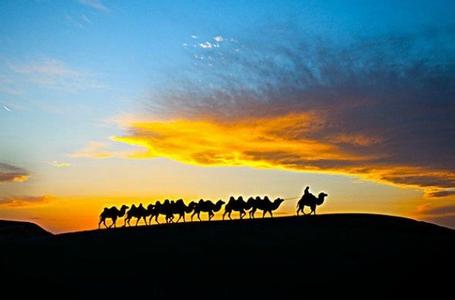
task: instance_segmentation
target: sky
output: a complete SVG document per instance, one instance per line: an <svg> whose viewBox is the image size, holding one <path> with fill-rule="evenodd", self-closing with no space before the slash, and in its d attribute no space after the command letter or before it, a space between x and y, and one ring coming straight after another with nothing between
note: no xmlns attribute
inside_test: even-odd
<svg viewBox="0 0 455 300"><path fill-rule="evenodd" d="M0 1L0 219L24 220L34 222L55 233L96 228L102 207L125 204L152 203L157 200L184 198L187 202L200 199L227 199L232 195L281 197L287 199L278 212L281 216L295 214L296 199L307 185L314 194L324 191L329 194L319 213L361 212L400 215L455 228L455 72L455 3L451 1L268 1L111 1L104 0L29 1Z"/></svg>

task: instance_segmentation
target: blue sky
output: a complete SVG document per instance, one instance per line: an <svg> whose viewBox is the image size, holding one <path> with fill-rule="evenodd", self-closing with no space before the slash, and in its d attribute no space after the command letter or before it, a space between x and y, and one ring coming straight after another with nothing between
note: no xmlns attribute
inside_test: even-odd
<svg viewBox="0 0 455 300"><path fill-rule="evenodd" d="M125 120L159 118L219 118L235 115L242 119L248 114L260 117L274 118L290 112L306 113L309 106L313 112L330 102L326 90L350 99L373 98L365 115L373 120L370 125L363 119L346 122L358 109L341 102L339 112L329 112L341 127L328 126L310 136L320 142L336 135L340 143L366 143L382 140L381 149L390 158L369 161L376 169L388 166L432 169L425 178L416 178L415 174L400 178L395 174L367 175L382 179L386 185L368 182L358 173L328 162L315 166L333 175L303 173L298 170L257 170L248 165L233 168L216 166L216 172L231 187L244 172L252 172L263 179L262 187L275 180L288 182L285 186L300 191L299 182L309 181L322 190L326 186L342 193L342 186L358 180L364 183L361 196L391 189L397 199L422 199L422 193L452 193L454 163L447 151L426 145L443 145L453 134L454 123L449 119L453 106L452 90L446 87L453 79L452 74L454 53L455 3L450 1L104 1L98 0L41 1L0 1L0 163L7 164L5 175L18 168L31 177L25 183L5 183L0 186L0 196L34 195L77 196L86 180L99 180L111 170L129 169L125 173L137 190L145 191L149 183L140 181L144 190L132 178L145 176L150 170L191 174L187 185L203 186L210 183L211 171L202 166L187 166L185 161L168 161L180 153L162 153L162 158L134 161L119 154L105 160L92 160L79 154L91 151L110 151L117 154L132 148L127 145L110 141L112 135L143 139L143 133ZM329 89L302 92L297 83L303 80L297 70L289 72L302 59L314 74L324 74L321 66L330 67L339 74L310 84L332 83ZM340 151L354 151L355 155L377 154L374 149L342 144ZM413 114L405 118L406 126L393 116L404 107ZM373 121L382 113L384 124L398 129L391 133L381 130L382 123ZM348 74L372 83L363 85L345 81ZM336 63L337 57L356 64L359 70ZM101 186L80 194L96 196L103 193ZM415 77L427 85L414 89L410 79ZM302 107L296 102L299 97L315 98ZM161 181L161 187L178 180L179 176ZM421 106L433 107L428 118ZM389 183L411 185L407 187L389 187ZM414 155L404 155L414 148L421 149ZM117 174L113 182L122 182L125 178ZM217 185L223 195L230 189ZM342 197L346 201L355 193L349 192ZM281 94L284 90L291 91L293 97ZM383 79L393 73L397 80ZM58 163L67 163L68 167L57 168ZM195 190L181 188L193 196ZM421 124L428 119L427 132ZM277 163L271 153L268 162ZM169 190L158 188L160 196ZM413 93L428 95L417 99ZM367 204L368 210L374 210L374 205ZM445 114L439 107L447 107ZM388 100L392 105L382 106ZM250 67L259 62L257 68Z"/></svg>

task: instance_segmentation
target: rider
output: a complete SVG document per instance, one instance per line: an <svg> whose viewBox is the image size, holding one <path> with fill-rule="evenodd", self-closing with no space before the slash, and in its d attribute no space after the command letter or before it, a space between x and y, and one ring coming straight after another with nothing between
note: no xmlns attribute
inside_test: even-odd
<svg viewBox="0 0 455 300"><path fill-rule="evenodd" d="M309 190L309 186L307 186L304 191L304 195L307 196L310 194Z"/></svg>

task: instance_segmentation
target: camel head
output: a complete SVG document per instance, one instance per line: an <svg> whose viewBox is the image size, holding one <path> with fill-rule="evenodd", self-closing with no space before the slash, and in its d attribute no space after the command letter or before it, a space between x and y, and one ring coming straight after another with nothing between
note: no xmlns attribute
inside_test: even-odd
<svg viewBox="0 0 455 300"><path fill-rule="evenodd" d="M284 199L280 198L276 198L273 203L276 203L278 206L282 204L281 203L285 202L284 201Z"/></svg>
<svg viewBox="0 0 455 300"><path fill-rule="evenodd" d="M315 204L319 205L323 204L323 203L325 199L325 197L326 197L329 195L323 192L320 193L318 195L317 203Z"/></svg>
<svg viewBox="0 0 455 300"><path fill-rule="evenodd" d="M127 205L122 205L120 210L125 210L129 208Z"/></svg>
<svg viewBox="0 0 455 300"><path fill-rule="evenodd" d="M149 204L147 207L147 211L150 212L152 211L155 206L154 204Z"/></svg>

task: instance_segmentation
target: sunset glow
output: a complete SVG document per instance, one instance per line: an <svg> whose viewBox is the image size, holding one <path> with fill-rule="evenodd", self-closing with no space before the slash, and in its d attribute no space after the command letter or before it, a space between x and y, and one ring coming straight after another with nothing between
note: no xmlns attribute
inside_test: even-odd
<svg viewBox="0 0 455 300"><path fill-rule="evenodd" d="M455 86L453 17L445 6L454 7L449 0L440 6L421 3L358 4L346 3L347 9L342 11L334 1L311 3L292 1L262 3L253 1L247 5L240 1L222 5L223 10L210 1L193 2L139 1L133 6L126 2L91 1L31 2L24 5L16 1L1 1L0 10L0 219L24 220L37 223L54 232L95 229L102 208L184 198L186 203L200 199L225 200L232 196L266 196L287 198L277 215L295 215L296 200L308 185L314 195L322 191L330 194L319 213L363 212L399 215L455 227L455 162L453 153L455 125Z"/></svg>

